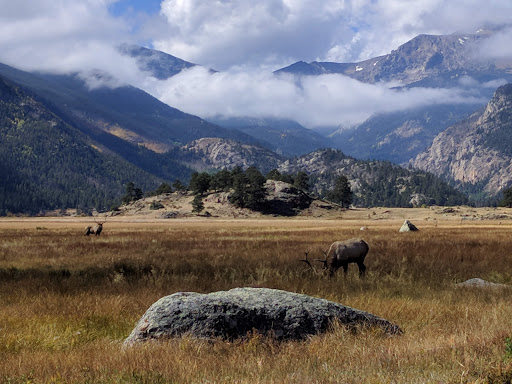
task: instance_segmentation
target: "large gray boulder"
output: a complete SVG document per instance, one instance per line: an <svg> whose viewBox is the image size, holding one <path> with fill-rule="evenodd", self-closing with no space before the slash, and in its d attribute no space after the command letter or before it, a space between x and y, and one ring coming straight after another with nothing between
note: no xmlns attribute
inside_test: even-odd
<svg viewBox="0 0 512 384"><path fill-rule="evenodd" d="M328 330L331 323L336 320L349 326L378 326L389 334L401 334L402 330L397 325L371 314L322 299L285 291L265 288L237 288L232 290L203 294L188 292L180 292L161 298L148 309L124 343L128 346L140 341L178 337L184 335L200 338L220 338L230 340L246 336L249 332L254 331L274 337L280 340L295 339L299 340Z"/></svg>

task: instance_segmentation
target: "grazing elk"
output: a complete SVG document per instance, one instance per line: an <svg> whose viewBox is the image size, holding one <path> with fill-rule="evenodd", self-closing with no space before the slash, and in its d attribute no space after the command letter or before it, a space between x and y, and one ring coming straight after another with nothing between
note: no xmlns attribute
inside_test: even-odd
<svg viewBox="0 0 512 384"><path fill-rule="evenodd" d="M331 277L336 272L338 268L342 267L346 275L349 263L356 263L359 268L360 276L364 276L366 268L364 261L369 249L368 245L364 240L358 239L350 239L343 241L337 241L332 244L328 252L324 251L325 259L321 260L316 259L316 261L321 261L324 265L324 269L328 269Z"/></svg>
<svg viewBox="0 0 512 384"><path fill-rule="evenodd" d="M85 230L85 236L88 236L92 234L99 236L101 233L103 228L103 224L106 222L106 218L105 216L105 221L101 222L99 222L95 220L96 225L94 226L87 226Z"/></svg>

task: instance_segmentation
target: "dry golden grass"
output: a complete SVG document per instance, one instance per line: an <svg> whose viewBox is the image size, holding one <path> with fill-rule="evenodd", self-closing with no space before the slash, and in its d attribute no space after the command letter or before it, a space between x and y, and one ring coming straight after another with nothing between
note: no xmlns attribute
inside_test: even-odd
<svg viewBox="0 0 512 384"><path fill-rule="evenodd" d="M475 276L498 283L512 284L512 224L498 225L494 222L460 223L456 221L419 222L420 233L398 234L402 220L363 221L355 218L342 220L174 220L155 222L109 221L100 237L83 237L85 223L78 220L0 220L0 381L8 383L352 383L462 383L508 382L512 377L512 345L506 338L512 336L512 289L460 289L454 284ZM186 338L121 350L122 342L148 307L160 297L179 291L211 292L242 286L276 288L318 296L373 313L399 324L406 333L400 337L387 337L374 329L354 333L334 324L332 333L311 337L308 341L279 343L256 335L234 342L207 342ZM370 245L367 279L358 279L356 266L350 266L348 277L339 272L334 278L311 274L299 260L308 249L311 257L320 257L333 240L362 236ZM358 230L363 225L369 225L367 232Z"/></svg>

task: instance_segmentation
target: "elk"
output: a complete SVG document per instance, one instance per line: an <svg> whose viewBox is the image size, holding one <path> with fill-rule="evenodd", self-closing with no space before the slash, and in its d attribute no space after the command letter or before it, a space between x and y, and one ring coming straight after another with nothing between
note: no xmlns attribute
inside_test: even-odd
<svg viewBox="0 0 512 384"><path fill-rule="evenodd" d="M99 222L95 220L94 220L96 224L95 226L87 226L85 229L85 236L89 236L91 234L98 236L101 234L103 228L103 224L106 222L106 218L105 216L105 221Z"/></svg>
<svg viewBox="0 0 512 384"><path fill-rule="evenodd" d="M366 269L364 262L366 256L369 250L368 244L363 239L350 239L343 241L335 241L330 247L328 252L323 251L325 255L325 260L315 260L324 263L323 268L329 270L329 275L332 277L339 267L343 267L344 273L346 274L348 270L348 263L355 263L359 266L360 277L364 276Z"/></svg>

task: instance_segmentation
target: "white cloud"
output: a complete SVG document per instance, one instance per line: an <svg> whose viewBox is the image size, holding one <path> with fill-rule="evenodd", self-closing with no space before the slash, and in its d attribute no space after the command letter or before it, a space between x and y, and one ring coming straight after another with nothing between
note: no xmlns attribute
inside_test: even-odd
<svg viewBox="0 0 512 384"><path fill-rule="evenodd" d="M479 54L485 58L495 60L500 64L500 62L505 62L510 65L512 58L512 44L509 43L512 41L512 28L508 27L510 28L505 28L489 37L489 38L482 41L479 51Z"/></svg>
<svg viewBox="0 0 512 384"><path fill-rule="evenodd" d="M370 0L261 0L230 0L214 1L192 0L162 0L160 15L151 18L127 12L123 17L112 17L108 7L118 0L26 0L20 1L0 0L0 61L28 69L53 69L70 71L82 64L89 67L97 60L101 66L116 62L113 51L106 55L107 48L137 38L175 56L219 70L234 68L264 68L270 71L300 60L308 61L321 60L344 62L361 60L388 53L416 35L423 33L446 34L459 30L474 31L485 23L512 24L512 2L508 0L488 0L484 6L480 0ZM503 49L510 53L510 32L497 39L485 50L494 57L503 56ZM101 55L95 53L101 45Z"/></svg>
<svg viewBox="0 0 512 384"><path fill-rule="evenodd" d="M7 0L0 0L0 62L26 70L38 70L64 73L83 70L103 69L115 73L119 71L116 67L125 63L115 49L115 45L123 41L130 29L122 20L114 18L108 13L108 6L114 0L88 0L82 1L60 0L25 0L18 2Z"/></svg>
<svg viewBox="0 0 512 384"><path fill-rule="evenodd" d="M154 40L155 47L188 60L210 66L219 70L224 70L235 65L252 67L264 65L285 65L299 58L312 60L323 56L331 48L334 41L347 39L352 34L346 19L347 12L344 1L334 0L325 0L321 2L314 0L266 0L262 1L242 0L208 1L196 0L164 0L162 4L162 13L167 19L169 26L164 35Z"/></svg>
<svg viewBox="0 0 512 384"><path fill-rule="evenodd" d="M419 34L447 34L459 31L476 31L481 25L512 23L512 2L508 0L489 0L484 6L480 0L415 0L325 0L320 2L315 0L228 0L218 1L186 0L163 0L162 11L168 24L154 40L155 47L188 60L222 70L235 66L248 67L271 67L278 68L296 61L330 60L341 62L361 60L385 54Z"/></svg>
<svg viewBox="0 0 512 384"><path fill-rule="evenodd" d="M434 104L484 102L473 97L470 92L453 89L435 89L415 88L408 90L393 90L386 84L364 84L343 75L327 75L297 79L287 75L277 76L262 71L254 72L232 73L228 72L210 73L205 68L196 67L187 70L165 81L156 81L151 84L141 85L150 90L156 97L181 110L207 118L218 115L231 116L273 117L293 119L307 127L350 125L362 121L375 112L388 112Z"/></svg>

